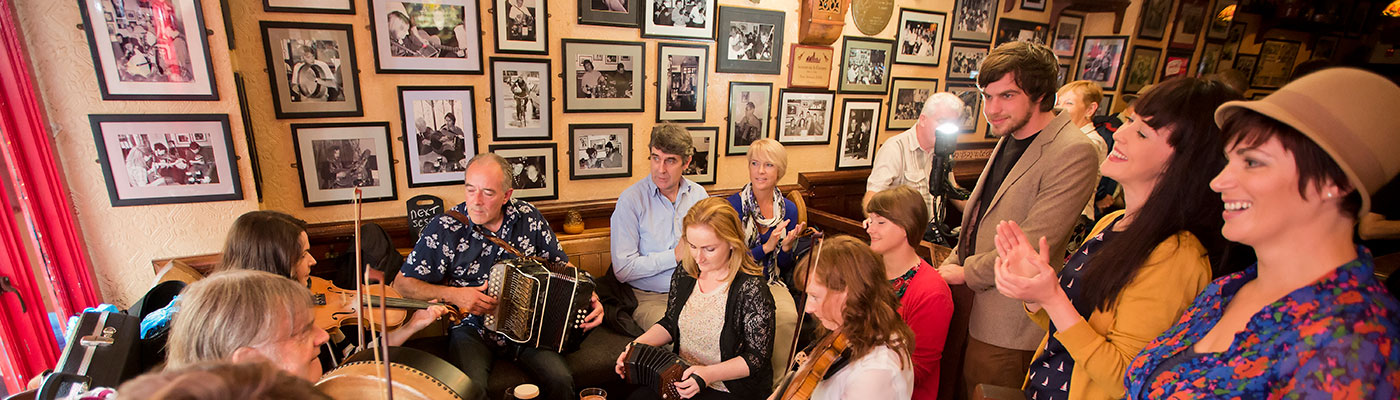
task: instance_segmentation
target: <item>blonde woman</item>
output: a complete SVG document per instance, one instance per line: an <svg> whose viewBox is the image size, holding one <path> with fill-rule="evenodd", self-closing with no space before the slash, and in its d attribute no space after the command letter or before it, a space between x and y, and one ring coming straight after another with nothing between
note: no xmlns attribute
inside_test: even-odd
<svg viewBox="0 0 1400 400"><path fill-rule="evenodd" d="M759 267L747 256L737 213L723 199L710 197L695 204L683 220L684 232L679 245L687 252L673 276L665 316L634 342L655 346L674 344L679 356L693 366L682 373L689 378L674 384L682 397L702 399L743 399L762 398L769 393L772 380L770 363L774 331L774 301ZM654 390L640 388L632 393L632 399L660 399ZM622 376L625 358L619 356L615 370Z"/></svg>
<svg viewBox="0 0 1400 400"><path fill-rule="evenodd" d="M787 156L784 147L775 140L766 138L751 142L747 158L750 182L739 192L727 198L728 202L739 214L743 235L752 258L762 267L764 275L774 282L779 276L789 278L795 261L793 251L797 236L805 226L796 221L797 211L795 203L785 198L777 188L778 181L782 179L787 169Z"/></svg>

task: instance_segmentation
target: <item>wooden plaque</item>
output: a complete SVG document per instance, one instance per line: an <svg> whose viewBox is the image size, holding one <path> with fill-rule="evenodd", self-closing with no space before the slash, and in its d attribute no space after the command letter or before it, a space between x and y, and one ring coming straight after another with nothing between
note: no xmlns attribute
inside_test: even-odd
<svg viewBox="0 0 1400 400"><path fill-rule="evenodd" d="M799 44L827 46L832 44L840 37L845 25L844 18L849 6L849 0L802 0L800 11L799 28Z"/></svg>
<svg viewBox="0 0 1400 400"><path fill-rule="evenodd" d="M790 49L789 80L789 87L820 88L824 89L829 88L831 71L835 51L830 47L792 44Z"/></svg>

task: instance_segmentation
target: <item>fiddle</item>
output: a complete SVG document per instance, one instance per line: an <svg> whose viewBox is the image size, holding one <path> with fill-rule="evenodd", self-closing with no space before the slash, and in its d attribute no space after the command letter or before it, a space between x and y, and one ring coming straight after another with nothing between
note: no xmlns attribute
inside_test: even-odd
<svg viewBox="0 0 1400 400"><path fill-rule="evenodd" d="M852 351L844 334L839 332L832 332L803 352L808 355L807 360L798 368L794 365L795 370L790 370L783 382L774 393L777 399L784 400L802 400L809 399L820 382L840 370L849 360Z"/></svg>
<svg viewBox="0 0 1400 400"><path fill-rule="evenodd" d="M391 287L384 285L363 285L362 301L356 302L355 291L338 288L330 280L310 276L308 289L313 293L313 311L315 315L315 327L328 330L351 324L364 324L361 326L373 326L375 330L380 330L382 324L392 329L404 324L413 310L424 309L434 306L444 306L450 310L446 315L450 322L455 323L466 315L451 304L436 303L404 298ZM357 313L363 305L375 308L382 306L387 309L384 316L380 318L357 318Z"/></svg>

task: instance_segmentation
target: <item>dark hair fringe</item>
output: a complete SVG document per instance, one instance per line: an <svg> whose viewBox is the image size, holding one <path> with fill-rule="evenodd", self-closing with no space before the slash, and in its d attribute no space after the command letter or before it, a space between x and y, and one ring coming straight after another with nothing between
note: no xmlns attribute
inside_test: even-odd
<svg viewBox="0 0 1400 400"><path fill-rule="evenodd" d="M1220 267L1228 243L1221 235L1223 204L1208 184L1226 163L1222 152L1224 137L1213 121L1214 110L1222 103L1242 98L1239 93L1223 84L1196 78L1175 78L1159 84L1138 101L1136 112L1153 129L1171 129L1167 142L1174 150L1154 188L1129 225L1087 262L1086 278L1080 295L1073 300L1076 309L1085 316L1095 309L1105 311L1111 308L1121 291L1147 263L1152 252L1161 244L1183 231L1190 232L1205 248L1213 266L1213 275L1223 273Z"/></svg>
<svg viewBox="0 0 1400 400"><path fill-rule="evenodd" d="M1294 160L1298 173L1298 192L1303 198L1307 198L1307 189L1310 185L1317 189L1328 183L1334 184L1343 190L1351 190L1342 199L1342 210L1354 217L1359 217L1361 200L1359 192L1354 189L1345 173L1333 158L1312 140L1294 128L1270 117L1249 109L1238 109L1223 124L1227 149L1239 146L1250 148L1261 146L1271 139L1277 139L1282 147L1294 156Z"/></svg>

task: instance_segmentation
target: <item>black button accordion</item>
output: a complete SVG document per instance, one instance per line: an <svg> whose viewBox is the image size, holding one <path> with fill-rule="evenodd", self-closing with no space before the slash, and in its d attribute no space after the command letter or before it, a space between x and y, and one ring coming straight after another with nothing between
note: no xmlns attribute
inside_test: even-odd
<svg viewBox="0 0 1400 400"><path fill-rule="evenodd" d="M685 379L682 374L691 366L674 353L656 346L632 342L627 347L624 362L624 379L629 383L649 388L655 391L665 400L680 400L681 398L674 384Z"/></svg>
<svg viewBox="0 0 1400 400"><path fill-rule="evenodd" d="M591 299L596 285L590 274L575 267L561 264L551 268L533 258L517 258L498 262L491 269L488 280L487 294L498 301L495 311L484 316L483 325L485 329L496 332L516 343L563 353L575 351L585 336L582 325L591 308Z"/></svg>

